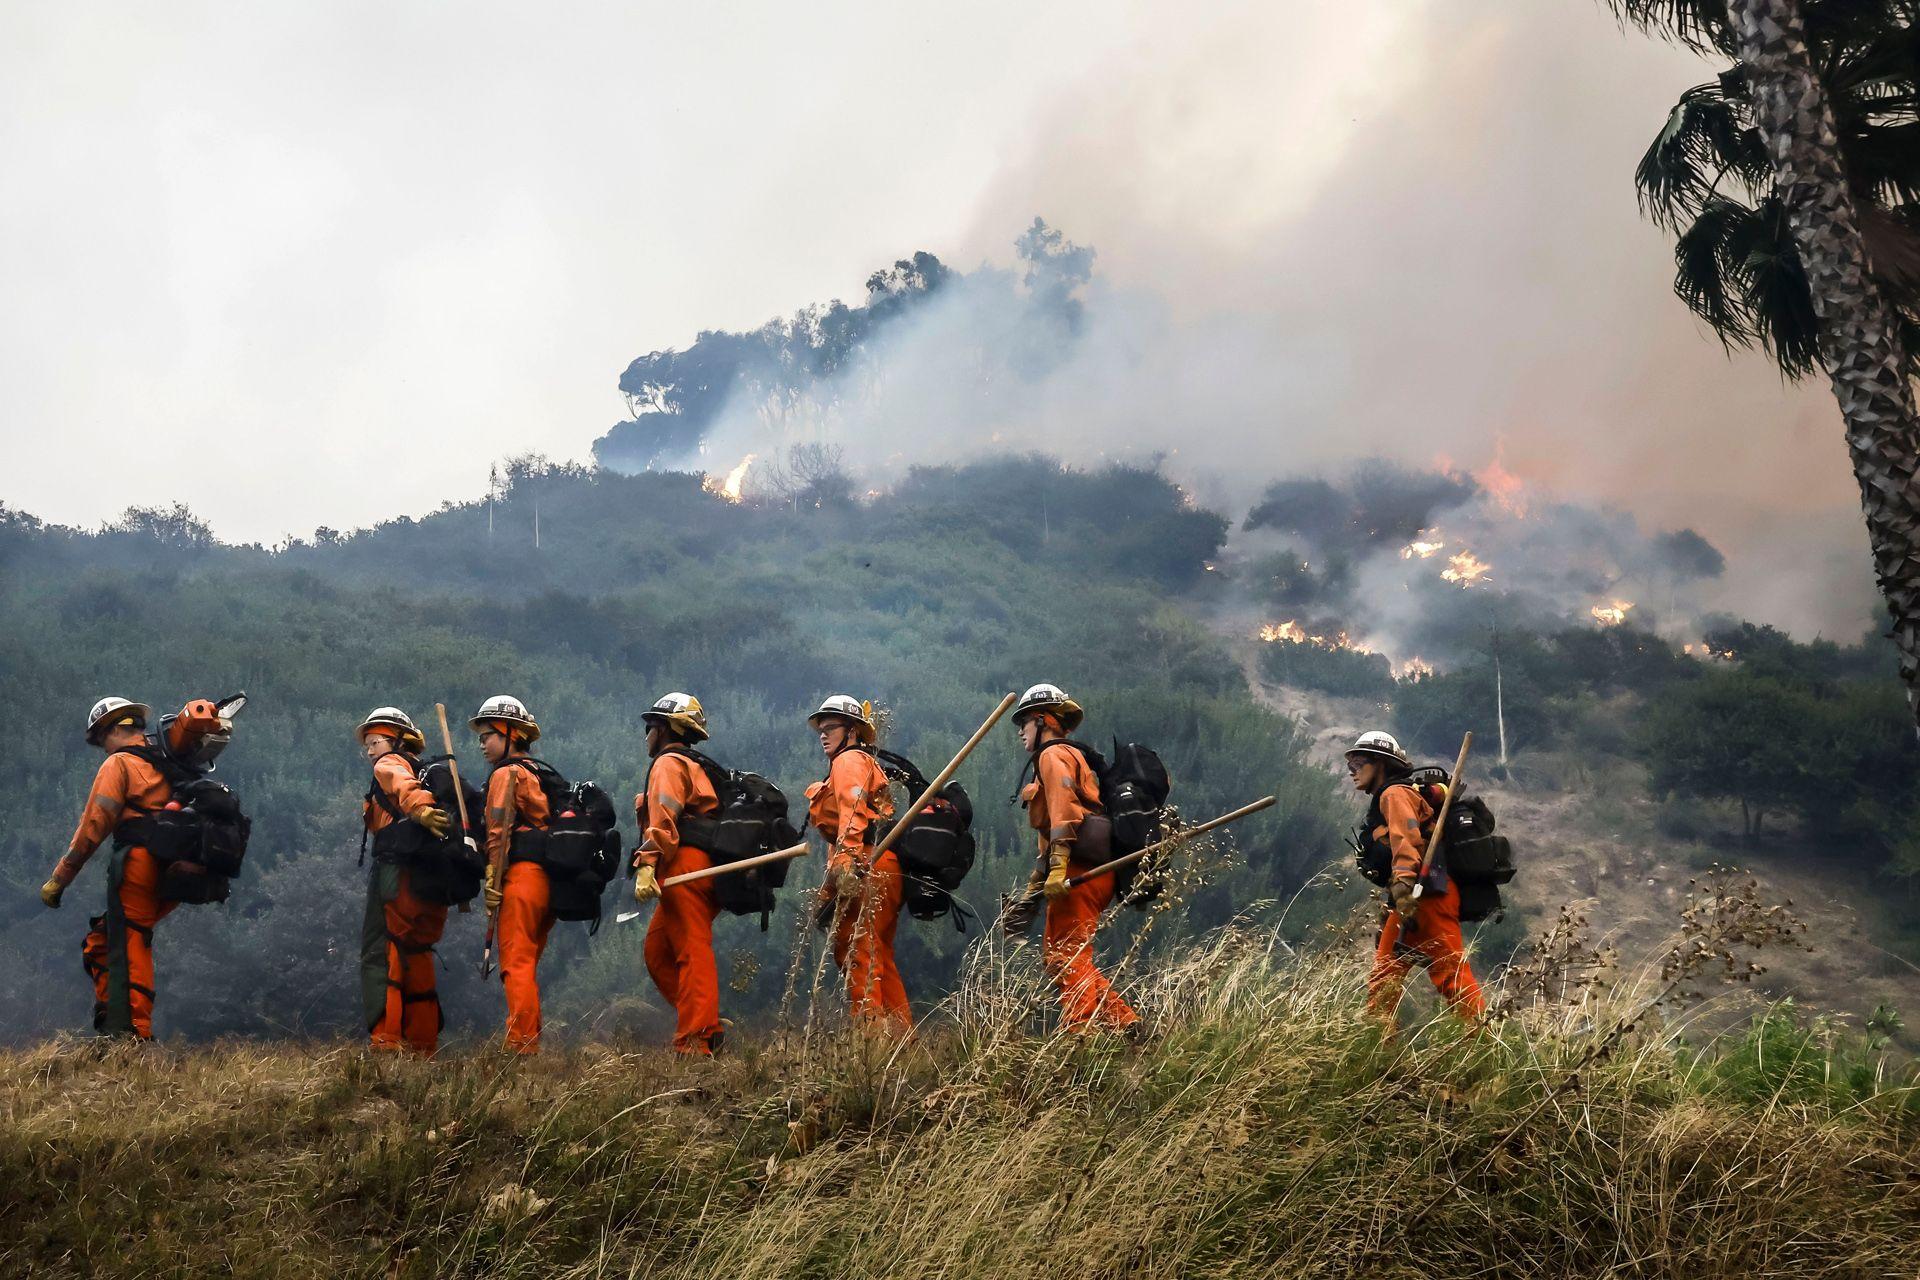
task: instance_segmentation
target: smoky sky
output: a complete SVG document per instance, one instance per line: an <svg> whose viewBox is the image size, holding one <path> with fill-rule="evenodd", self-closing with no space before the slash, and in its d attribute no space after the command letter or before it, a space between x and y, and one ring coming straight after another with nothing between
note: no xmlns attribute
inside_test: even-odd
<svg viewBox="0 0 1920 1280"><path fill-rule="evenodd" d="M856 298L867 273L919 248L962 268L1009 263L1011 241L1038 214L1099 254L1085 345L1035 399L973 424L921 421L911 395L889 405L894 449L1050 448L1073 460L1164 455L1201 498L1242 512L1269 479L1366 456L1477 469L1498 454L1515 473L1571 499L1629 510L1657 528L1695 527L1728 557L1722 586L1752 617L1848 632L1869 615L1865 546L1835 409L1824 386L1786 387L1760 357L1727 358L1669 294L1670 245L1636 212L1630 170L1678 92L1716 69L1616 27L1597 3L1411 4L624 6L169 5L136 10L14 4L0 14L0 134L9 162L0 197L2 500L56 520L94 524L130 503L188 502L229 539L266 539L364 523L477 494L493 459L529 449L577 459L623 410L614 383L631 357L836 297Z"/></svg>

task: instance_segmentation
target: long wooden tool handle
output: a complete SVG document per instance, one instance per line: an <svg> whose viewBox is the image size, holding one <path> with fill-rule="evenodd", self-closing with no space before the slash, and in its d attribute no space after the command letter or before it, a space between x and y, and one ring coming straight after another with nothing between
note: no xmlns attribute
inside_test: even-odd
<svg viewBox="0 0 1920 1280"><path fill-rule="evenodd" d="M459 775L457 761L454 757L454 748L444 704L435 703L436 712L451 775L463 840L470 838L469 816ZM458 905L460 913L468 913L471 909L470 903L463 902Z"/></svg>
<svg viewBox="0 0 1920 1280"><path fill-rule="evenodd" d="M1428 845L1417 872L1412 896L1417 900L1423 895L1424 881L1439 846L1444 836L1446 820L1459 784L1473 739L1473 734L1469 730L1464 737L1441 808L1435 822Z"/></svg>
<svg viewBox="0 0 1920 1280"><path fill-rule="evenodd" d="M809 847L804 842L787 848L735 861L675 875L659 882L662 888L745 870L770 863L804 855Z"/></svg>
<svg viewBox="0 0 1920 1280"><path fill-rule="evenodd" d="M469 832L469 814L465 803L464 790L460 783L457 761L454 757L454 748L444 704L436 703L436 712L455 792L456 802L464 838Z"/></svg>
<svg viewBox="0 0 1920 1280"><path fill-rule="evenodd" d="M1153 854L1272 806L1277 802L1277 797L1270 795L1194 827L1175 834L1135 852L1123 855L1068 880L1069 886L1076 886L1104 874L1143 859Z"/></svg>
<svg viewBox="0 0 1920 1280"><path fill-rule="evenodd" d="M876 861L889 850L911 821L945 786L959 767L1015 702L1018 695L1010 691L948 764L928 785L921 795L915 799L869 856L869 861Z"/></svg>

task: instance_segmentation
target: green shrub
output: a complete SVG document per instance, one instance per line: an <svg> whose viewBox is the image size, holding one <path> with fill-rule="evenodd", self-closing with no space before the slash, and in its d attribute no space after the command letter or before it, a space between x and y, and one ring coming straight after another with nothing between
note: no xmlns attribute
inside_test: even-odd
<svg viewBox="0 0 1920 1280"><path fill-rule="evenodd" d="M1294 642L1283 640L1264 644L1259 665L1263 676L1273 683L1334 694L1385 701L1393 693L1394 683L1389 661L1383 655L1342 647L1332 647L1310 641Z"/></svg>

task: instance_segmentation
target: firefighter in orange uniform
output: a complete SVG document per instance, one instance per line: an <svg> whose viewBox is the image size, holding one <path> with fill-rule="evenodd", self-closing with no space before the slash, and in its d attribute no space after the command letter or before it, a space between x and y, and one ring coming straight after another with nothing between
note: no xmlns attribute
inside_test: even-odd
<svg viewBox="0 0 1920 1280"><path fill-rule="evenodd" d="M516 1053L533 1054L539 1051L541 1016L537 968L555 919L550 909L550 883L528 833L545 833L549 820L549 802L538 775L529 764L528 747L541 736L539 726L519 699L503 695L488 699L470 721L491 770L485 790L485 822L488 865L485 898L489 911L495 914L500 966L507 1007L506 1047Z"/></svg>
<svg viewBox="0 0 1920 1280"><path fill-rule="evenodd" d="M1346 767L1356 790L1372 798L1362 831L1362 856L1387 868L1389 902L1377 941L1375 962L1368 978L1368 1011L1391 1024L1408 973L1416 963L1426 968L1436 989L1460 1017L1475 1021L1483 1011L1483 996L1466 957L1460 919L1460 892L1441 866L1430 867L1423 882L1420 871L1437 813L1409 779L1412 764L1395 738L1381 731L1362 733L1346 755ZM1419 898L1414 895L1415 883L1423 884Z"/></svg>
<svg viewBox="0 0 1920 1280"><path fill-rule="evenodd" d="M360 945L363 1009L374 1050L409 1050L431 1057L443 1020L438 1000L433 950L445 927L447 906L422 900L413 893L410 871L390 849L406 839L413 825L440 840L452 829L452 816L437 807L420 776L419 754L425 747L423 736L405 711L389 706L374 709L356 731L374 775L363 805L363 821L375 854Z"/></svg>
<svg viewBox="0 0 1920 1280"><path fill-rule="evenodd" d="M894 810L888 779L871 749L878 733L870 707L847 695L833 695L808 720L829 760L827 777L807 788L810 820L828 842L827 880L822 893L833 905L833 955L847 977L850 1010L857 1022L910 1032L913 1016L895 956L895 937L903 905L902 870L897 852L890 849L876 860L870 850L883 835Z"/></svg>
<svg viewBox="0 0 1920 1280"><path fill-rule="evenodd" d="M95 988L94 1028L103 1035L129 1035L141 1040L151 1039L155 986L152 941L154 927L177 905L162 894L164 866L139 839L139 817L168 807L174 793L161 767L162 748L146 740L150 706L114 696L96 701L87 718L86 741L107 754L97 771L70 846L41 890L43 904L58 909L65 891L101 844L111 835L115 846L109 861L107 911L93 918L83 945L83 964ZM202 741L229 733L231 726L209 700L190 701L165 729L165 750L180 758L195 750Z"/></svg>
<svg viewBox="0 0 1920 1280"><path fill-rule="evenodd" d="M1093 961L1093 940L1100 916L1113 899L1116 887L1111 872L1075 886L1068 881L1098 865L1099 853L1078 848L1086 820L1103 815L1097 779L1083 755L1065 739L1082 722L1084 711L1057 686L1039 683L1024 692L1014 711L1014 725L1029 756L1035 779L1020 791L1039 844L1037 865L1026 891L1027 904L1045 898L1043 961L1060 992L1066 1027L1073 1030L1105 1029L1126 1032L1138 1023L1138 1015L1109 983Z"/></svg>
<svg viewBox="0 0 1920 1280"><path fill-rule="evenodd" d="M644 958L651 980L677 1014L672 1048L685 1055L710 1056L723 1047L724 1025L719 1010L719 988L712 927L719 910L711 879L661 888L660 878L711 867L709 852L683 842L679 825L682 817L710 817L718 813L719 799L705 768L689 752L692 745L708 738L707 721L698 698L675 691L660 698L642 715L650 763L644 787L635 799L635 812L644 838L634 854L634 898L640 904L660 899L645 935Z"/></svg>

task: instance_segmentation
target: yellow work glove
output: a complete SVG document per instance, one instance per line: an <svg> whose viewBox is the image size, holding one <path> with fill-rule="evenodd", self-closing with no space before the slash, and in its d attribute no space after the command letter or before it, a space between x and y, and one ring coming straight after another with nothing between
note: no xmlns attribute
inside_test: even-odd
<svg viewBox="0 0 1920 1280"><path fill-rule="evenodd" d="M503 896L497 868L490 863L486 871L484 897L488 911L496 914L501 907Z"/></svg>
<svg viewBox="0 0 1920 1280"><path fill-rule="evenodd" d="M56 909L60 907L65 886L56 879L51 877L42 887L40 891L41 900L46 907Z"/></svg>
<svg viewBox="0 0 1920 1280"><path fill-rule="evenodd" d="M1070 845L1056 844L1049 851L1048 872L1042 887L1045 895L1050 901L1066 895L1069 891L1067 875L1070 849Z"/></svg>
<svg viewBox="0 0 1920 1280"><path fill-rule="evenodd" d="M451 832L452 820L448 813L437 808L428 808L415 815L414 820L428 831L437 839L443 839Z"/></svg>
<svg viewBox="0 0 1920 1280"><path fill-rule="evenodd" d="M658 883L656 869L650 865L643 865L637 869L634 883L633 896L637 904L645 904L660 897L660 888Z"/></svg>
<svg viewBox="0 0 1920 1280"><path fill-rule="evenodd" d="M1392 908L1403 921L1409 920L1414 916L1417 906L1417 901L1414 895L1414 882L1407 880L1394 880L1389 887L1389 894Z"/></svg>

